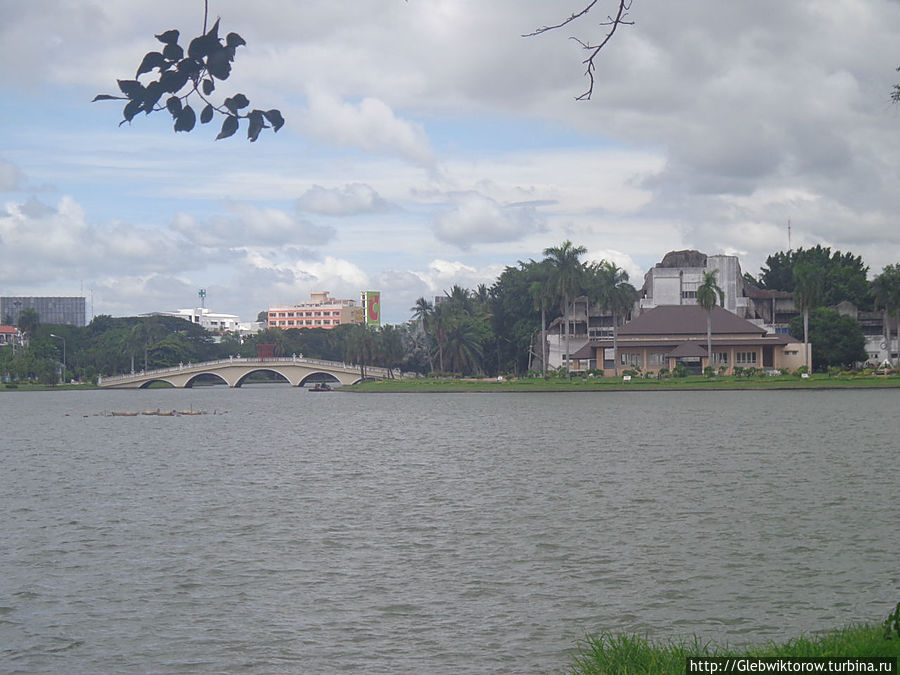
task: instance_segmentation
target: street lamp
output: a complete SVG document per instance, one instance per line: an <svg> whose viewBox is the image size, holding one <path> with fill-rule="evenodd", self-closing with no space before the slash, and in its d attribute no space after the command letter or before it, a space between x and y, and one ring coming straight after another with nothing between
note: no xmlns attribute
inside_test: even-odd
<svg viewBox="0 0 900 675"><path fill-rule="evenodd" d="M66 343L65 338L51 333L50 336L52 338L56 338L62 340L63 344L63 371L61 379L63 384L65 380L66 364Z"/></svg>

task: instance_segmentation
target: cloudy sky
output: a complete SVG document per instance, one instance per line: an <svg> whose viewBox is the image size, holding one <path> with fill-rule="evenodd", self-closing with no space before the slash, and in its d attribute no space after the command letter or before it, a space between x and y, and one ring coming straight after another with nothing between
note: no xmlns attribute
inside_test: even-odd
<svg viewBox="0 0 900 675"><path fill-rule="evenodd" d="M318 289L354 299L365 289L381 290L385 321L405 322L417 297L494 281L503 269L568 239L588 248L587 260L615 260L639 287L644 272L671 250L688 248L739 255L743 270L756 275L768 254L789 248L796 247L820 244L861 255L873 274L900 260L900 105L890 103L891 88L900 78L900 0L633 0L631 27L622 28L599 56L593 99L576 101L587 85L576 37L589 42L603 35L599 24L615 7L615 0L600 0L590 16L557 32L524 39L522 34L564 18L588 2L533 0L209 0L211 19L221 16L221 35L234 30L246 40L218 94L246 93L252 107L280 109L287 122L277 135L266 129L252 145L243 133L215 142L221 120L175 135L168 114L141 115L122 127L120 101L90 102L96 93L117 93L116 78L131 79L144 53L161 48L153 35L177 27L185 44L203 28L203 0L0 0L0 295L86 295L94 314L126 315L196 306L198 289L207 288L207 307L249 319L273 304L301 302Z"/></svg>

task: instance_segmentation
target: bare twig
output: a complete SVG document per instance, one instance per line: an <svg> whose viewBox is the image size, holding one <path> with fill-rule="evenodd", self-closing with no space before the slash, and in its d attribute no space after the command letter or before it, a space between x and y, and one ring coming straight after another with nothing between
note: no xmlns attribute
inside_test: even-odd
<svg viewBox="0 0 900 675"><path fill-rule="evenodd" d="M569 38L579 43L582 48L591 53L583 62L586 67L585 75L589 78L589 86L587 90L576 98L576 100L590 100L595 82L594 74L595 68L595 59L601 50L611 39L620 25L633 25L633 21L626 20L633 0L618 0L618 9L615 17L608 16L606 20L598 25L610 27L602 41L595 45L573 36ZM561 28L587 15L599 1L593 0L581 11L573 14L563 21L555 25L545 26L537 29L533 32L523 35L523 37L532 37Z"/></svg>

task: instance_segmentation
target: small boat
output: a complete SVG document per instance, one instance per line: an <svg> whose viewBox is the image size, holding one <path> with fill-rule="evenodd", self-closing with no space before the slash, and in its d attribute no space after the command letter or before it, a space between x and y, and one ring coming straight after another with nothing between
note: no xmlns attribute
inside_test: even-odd
<svg viewBox="0 0 900 675"><path fill-rule="evenodd" d="M308 390L311 392L319 392L332 391L332 388L326 383L316 383L313 387Z"/></svg>
<svg viewBox="0 0 900 675"><path fill-rule="evenodd" d="M112 411L111 414L113 416L136 416L140 413L136 412L126 411Z"/></svg>

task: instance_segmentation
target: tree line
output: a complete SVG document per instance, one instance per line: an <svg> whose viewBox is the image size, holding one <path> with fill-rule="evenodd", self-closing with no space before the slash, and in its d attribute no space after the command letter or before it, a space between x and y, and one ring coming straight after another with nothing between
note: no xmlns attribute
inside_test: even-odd
<svg viewBox="0 0 900 675"><path fill-rule="evenodd" d="M28 337L28 347L0 347L0 376L11 381L36 381L50 384L61 380L95 381L98 377L237 356L256 357L258 344L272 345L276 356L295 355L358 364L363 375L367 366L376 365L397 371L470 376L524 375L528 370L547 374L547 331L555 321L559 326L561 346L569 357L572 317L579 302L605 312L616 350L618 327L628 320L639 295L625 271L609 260L584 262L585 248L567 241L543 251L544 258L507 266L493 284L467 289L456 284L433 301L421 296L410 310L409 322L375 328L359 325L343 325L330 329L294 329L268 328L250 337L229 333L217 337L185 319L170 316L120 317L98 315L85 327L43 324L34 310L24 309L19 316L19 327ZM892 317L900 316L900 264L889 265L870 282L861 257L819 246L771 254L757 277L745 273L745 282L763 289L793 292L800 316L792 323L791 334L802 340L806 333L815 346L812 363L819 368L865 360L864 337L857 321L826 308L847 300L863 310L880 309ZM722 299L714 276L709 275L697 300L708 310Z"/></svg>

